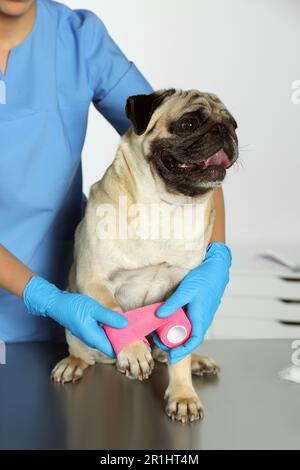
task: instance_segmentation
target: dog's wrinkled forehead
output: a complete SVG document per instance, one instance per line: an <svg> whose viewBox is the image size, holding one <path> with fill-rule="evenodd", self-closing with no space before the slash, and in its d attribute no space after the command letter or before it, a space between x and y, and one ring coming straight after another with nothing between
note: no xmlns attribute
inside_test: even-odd
<svg viewBox="0 0 300 470"><path fill-rule="evenodd" d="M135 133L142 136L147 130L147 134L156 130L159 134L168 132L171 123L179 119L183 114L201 109L201 112L215 122L222 122L225 120L234 120L230 113L220 99L215 95L211 93L202 92L198 90L189 90L163 89L148 95L138 95L129 97L126 106L126 115L132 122Z"/></svg>

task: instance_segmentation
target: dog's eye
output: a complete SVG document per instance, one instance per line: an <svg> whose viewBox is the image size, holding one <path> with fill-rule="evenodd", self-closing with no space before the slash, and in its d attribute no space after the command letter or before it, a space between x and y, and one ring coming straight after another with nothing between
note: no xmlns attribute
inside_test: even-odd
<svg viewBox="0 0 300 470"><path fill-rule="evenodd" d="M177 126L176 127L176 131L180 133L184 133L184 134L193 132L197 129L199 128L199 120L195 117L191 118L186 118L179 121Z"/></svg>

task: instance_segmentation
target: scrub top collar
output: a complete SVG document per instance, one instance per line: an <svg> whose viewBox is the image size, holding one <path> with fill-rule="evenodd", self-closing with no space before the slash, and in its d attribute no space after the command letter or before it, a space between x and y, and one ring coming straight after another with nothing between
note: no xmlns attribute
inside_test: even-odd
<svg viewBox="0 0 300 470"><path fill-rule="evenodd" d="M36 11L35 20L32 28L26 37L18 44L10 49L5 73L4 74L0 68L0 79L3 81L7 81L11 73L17 73L13 69L13 64L15 55L30 43L33 38L36 34L40 26L41 17L42 13L41 11L42 9L41 0L36 0Z"/></svg>

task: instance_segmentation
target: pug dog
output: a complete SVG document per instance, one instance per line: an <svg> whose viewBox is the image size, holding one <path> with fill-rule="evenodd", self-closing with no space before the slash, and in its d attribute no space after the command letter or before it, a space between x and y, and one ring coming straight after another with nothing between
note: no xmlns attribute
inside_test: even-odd
<svg viewBox="0 0 300 470"><path fill-rule="evenodd" d="M101 179L91 187L85 215L76 230L75 239L74 261L69 275L69 291L88 295L109 309L125 311L165 300L176 288L187 273L203 261L212 234L215 212L213 196L214 188L221 185L228 170L238 158L237 124L234 118L217 96L196 90L162 89L147 95L129 96L126 105L126 114L133 124L122 137L114 160ZM118 370L131 378L143 380L149 378L154 366L154 359L168 363L168 354L153 346L152 353L144 341L136 341L124 348L114 360L87 346L70 332L65 331L70 355L58 363L51 373L55 382L73 382L81 378L85 369L97 362L115 364ZM220 368L212 358L191 354L175 364L168 364L169 374L169 384L165 394L167 415L174 420L185 422L199 420L203 415L203 408L192 384L192 374L217 374ZM144 213L151 214L150 205L155 214L162 208L173 215L184 207L199 209L201 223L191 224L183 237L178 236L173 225L169 231L169 236L163 236L162 231L170 221L170 217L146 218ZM101 224L106 216L108 227L109 214L115 228L107 230L109 237ZM145 236L144 230L147 225L157 233L155 237ZM124 200L128 210L124 212ZM123 230L122 224L131 230Z"/></svg>

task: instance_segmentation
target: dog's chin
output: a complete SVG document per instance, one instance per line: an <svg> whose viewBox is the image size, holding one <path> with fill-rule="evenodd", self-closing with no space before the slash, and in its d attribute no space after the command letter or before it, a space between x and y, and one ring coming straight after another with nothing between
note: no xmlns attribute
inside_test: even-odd
<svg viewBox="0 0 300 470"><path fill-rule="evenodd" d="M163 155L158 159L153 162L155 168L166 187L172 193L176 192L187 196L194 197L202 195L206 193L210 190L221 185L225 178L227 169L231 166L232 159L222 150L204 160L204 159L199 162L178 162L175 158L170 155Z"/></svg>

